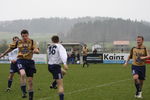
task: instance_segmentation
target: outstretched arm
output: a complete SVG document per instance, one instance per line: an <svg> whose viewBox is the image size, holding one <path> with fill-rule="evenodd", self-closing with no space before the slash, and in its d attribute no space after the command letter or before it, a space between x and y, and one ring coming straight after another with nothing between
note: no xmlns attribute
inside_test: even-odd
<svg viewBox="0 0 150 100"><path fill-rule="evenodd" d="M7 54L12 51L16 48L17 48L17 42L14 42L10 44L9 47L4 53L0 54L0 58L5 56Z"/></svg>
<svg viewBox="0 0 150 100"><path fill-rule="evenodd" d="M0 58L5 56L7 54L13 50L14 49L8 48L4 53L0 54Z"/></svg>

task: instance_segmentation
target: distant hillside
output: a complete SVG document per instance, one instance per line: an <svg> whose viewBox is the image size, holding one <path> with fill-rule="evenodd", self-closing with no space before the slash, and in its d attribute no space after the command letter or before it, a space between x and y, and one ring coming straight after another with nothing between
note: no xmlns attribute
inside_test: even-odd
<svg viewBox="0 0 150 100"><path fill-rule="evenodd" d="M129 20L131 19L126 20L120 19L111 18L103 17L84 17L82 18L76 18L72 19L66 18L43 18L27 20L23 20L5 21L1 21L0 24L0 39L7 39L11 37L11 36L18 35L22 29L28 29L31 34L32 38L34 38L40 41L48 41L48 40L52 34L59 34L63 41L65 41L88 42L94 42L105 41L124 40L128 40L133 41L137 35L142 35L146 38L144 39L150 41L150 23L148 22L140 21L142 22L135 21Z"/></svg>
<svg viewBox="0 0 150 100"><path fill-rule="evenodd" d="M66 34L74 24L81 22L93 21L98 20L104 20L109 18L97 17L93 18L89 17L85 17L83 18L72 19L66 18L43 18L27 20L22 20L6 21L0 22L0 32L9 32L13 33L13 32L17 33L15 32L21 32L19 31L23 29L27 29L32 33L61 33Z"/></svg>
<svg viewBox="0 0 150 100"><path fill-rule="evenodd" d="M69 33L70 33L67 38L68 39L77 41L84 42L91 42L106 41L123 40L127 40L134 41L136 36L139 35L143 35L145 38L145 40L150 41L150 26L145 24L146 23L134 21L129 20L117 19L108 19L110 20L105 20L103 21L97 20L93 22L89 21L90 22L84 22L75 24L73 28L71 29Z"/></svg>
<svg viewBox="0 0 150 100"><path fill-rule="evenodd" d="M146 25L150 26L150 22L145 22L144 20L142 23Z"/></svg>

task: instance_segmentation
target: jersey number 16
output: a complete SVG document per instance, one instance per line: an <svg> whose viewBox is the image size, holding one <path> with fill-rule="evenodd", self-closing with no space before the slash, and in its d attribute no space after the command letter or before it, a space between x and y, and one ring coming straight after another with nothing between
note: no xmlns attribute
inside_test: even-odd
<svg viewBox="0 0 150 100"><path fill-rule="evenodd" d="M49 49L49 55L53 54L51 55L53 55L57 52L56 51L57 46L50 46Z"/></svg>

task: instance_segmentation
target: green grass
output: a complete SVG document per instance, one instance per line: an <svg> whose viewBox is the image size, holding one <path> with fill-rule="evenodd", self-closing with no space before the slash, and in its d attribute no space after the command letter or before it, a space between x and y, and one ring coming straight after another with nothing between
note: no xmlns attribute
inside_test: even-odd
<svg viewBox="0 0 150 100"><path fill-rule="evenodd" d="M69 65L70 69L69 69L67 74L64 78L65 96L65 100L136 100L134 97L135 90L132 79L130 67L126 68L122 67L122 65L118 64L91 64L89 68L82 68L81 65ZM34 89L35 93L34 100L59 100L58 96L57 95L57 90L53 90L49 89L49 85L52 79L52 77L50 73L49 73L47 69L47 65L36 65L37 69L37 73L34 77ZM29 100L27 99L23 99L21 98L21 94L19 81L19 77L16 73L14 80L12 88L12 89L13 90L8 93L4 91L6 89L7 85L7 79L9 72L9 65L7 64L0 64L0 100ZM143 94L144 98L141 100L149 100L150 98L150 69L148 64L147 69L147 79L145 82L143 90Z"/></svg>

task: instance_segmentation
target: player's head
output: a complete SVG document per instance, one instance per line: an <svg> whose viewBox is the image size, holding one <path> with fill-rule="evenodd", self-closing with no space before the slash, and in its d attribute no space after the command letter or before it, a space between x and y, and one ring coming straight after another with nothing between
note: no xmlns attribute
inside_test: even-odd
<svg viewBox="0 0 150 100"><path fill-rule="evenodd" d="M88 47L86 46L88 45L84 44L84 48Z"/></svg>
<svg viewBox="0 0 150 100"><path fill-rule="evenodd" d="M15 38L14 36L12 40L15 42L19 40L19 37L15 36Z"/></svg>
<svg viewBox="0 0 150 100"><path fill-rule="evenodd" d="M54 37L53 35L51 39L53 43L59 43L59 37L57 35L54 35Z"/></svg>
<svg viewBox="0 0 150 100"><path fill-rule="evenodd" d="M138 46L144 45L143 44L144 40L144 37L142 36L137 36L136 41Z"/></svg>
<svg viewBox="0 0 150 100"><path fill-rule="evenodd" d="M22 30L21 32L21 36L24 41L25 39L25 41L29 39L29 34L28 30Z"/></svg>

